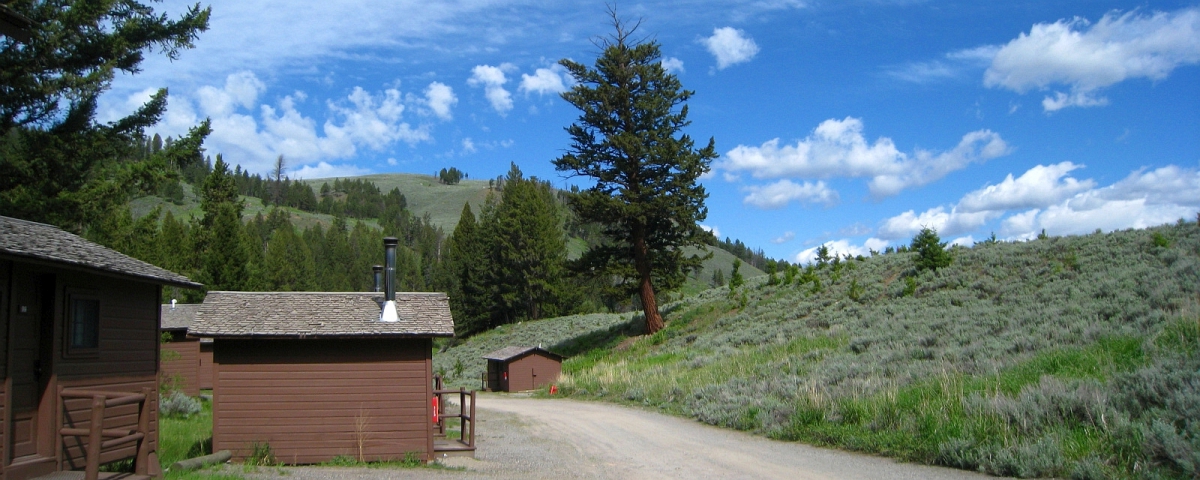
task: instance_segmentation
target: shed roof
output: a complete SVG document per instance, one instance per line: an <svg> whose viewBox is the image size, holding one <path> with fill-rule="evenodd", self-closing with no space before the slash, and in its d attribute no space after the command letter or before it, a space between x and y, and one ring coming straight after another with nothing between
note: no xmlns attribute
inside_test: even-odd
<svg viewBox="0 0 1200 480"><path fill-rule="evenodd" d="M396 306L400 320L396 322L379 322L382 297L380 293L323 292L239 292L217 291L208 293L197 313L196 320L189 329L189 334L205 337L280 337L293 338L316 337L372 337L385 336L408 337L453 337L453 322L445 293L396 293Z"/></svg>
<svg viewBox="0 0 1200 480"><path fill-rule="evenodd" d="M87 240L53 226L9 217L0 216L0 254L64 264L134 277L154 283L193 288L203 287L182 275L158 267Z"/></svg>
<svg viewBox="0 0 1200 480"><path fill-rule="evenodd" d="M200 304L176 304L174 305L166 304L161 306L161 315L160 328L164 330L181 330L188 329L194 323Z"/></svg>
<svg viewBox="0 0 1200 480"><path fill-rule="evenodd" d="M530 347L510 346L498 350L482 356L485 359L501 361L507 361L532 352L542 352L561 360L562 356L549 351L540 347Z"/></svg>

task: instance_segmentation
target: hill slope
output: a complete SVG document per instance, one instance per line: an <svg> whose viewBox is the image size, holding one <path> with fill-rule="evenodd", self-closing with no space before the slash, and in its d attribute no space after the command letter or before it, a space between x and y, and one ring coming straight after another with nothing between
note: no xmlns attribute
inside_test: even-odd
<svg viewBox="0 0 1200 480"><path fill-rule="evenodd" d="M1195 222L1149 229L954 249L954 264L936 272L914 272L911 253L886 255L817 270L814 283L769 286L761 277L733 296L725 288L709 290L668 306L666 330L623 342L618 334L591 338L597 348L567 360L559 388L566 395L651 406L713 424L767 435L1006 475L1092 478L1193 475L1200 469L1200 261L1200 231ZM472 341L434 357L454 356Z"/></svg>

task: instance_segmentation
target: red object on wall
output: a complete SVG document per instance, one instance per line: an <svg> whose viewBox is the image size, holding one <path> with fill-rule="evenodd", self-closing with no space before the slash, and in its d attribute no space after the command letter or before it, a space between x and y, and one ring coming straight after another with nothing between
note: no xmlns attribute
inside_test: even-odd
<svg viewBox="0 0 1200 480"><path fill-rule="evenodd" d="M433 414L432 419L434 424L437 424L439 421L439 399L437 395L432 398L432 406Z"/></svg>

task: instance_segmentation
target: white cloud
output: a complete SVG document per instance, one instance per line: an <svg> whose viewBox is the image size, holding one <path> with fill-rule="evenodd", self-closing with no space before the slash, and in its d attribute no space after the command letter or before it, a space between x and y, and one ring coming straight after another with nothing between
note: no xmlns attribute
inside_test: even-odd
<svg viewBox="0 0 1200 480"><path fill-rule="evenodd" d="M685 73L684 62L678 58L672 57L666 57L661 60L661 67L669 73L676 74L680 74Z"/></svg>
<svg viewBox="0 0 1200 480"><path fill-rule="evenodd" d="M697 225L703 230L712 233L713 236L717 238L721 237L720 233L719 228L715 226L711 226L703 224Z"/></svg>
<svg viewBox="0 0 1200 480"><path fill-rule="evenodd" d="M740 145L729 151L715 167L729 172L748 171L756 178L805 177L811 178L850 177L870 177L869 187L873 196L880 197L894 195L904 189L928 184L972 163L985 161L1009 153L1010 149L999 134L986 130L979 130L965 134L953 150L940 153L917 149L911 156L899 151L890 138L881 137L872 144L864 137L862 119L848 117L842 120L832 119L824 121L806 138L793 145L780 146L778 138L768 141L757 147Z"/></svg>
<svg viewBox="0 0 1200 480"><path fill-rule="evenodd" d="M451 107L457 104L458 100L450 86L435 81L429 84L425 91L425 102L438 118L444 120L448 120L452 119Z"/></svg>
<svg viewBox="0 0 1200 480"><path fill-rule="evenodd" d="M398 165L398 161L393 157L389 157L386 162L389 166L394 166Z"/></svg>
<svg viewBox="0 0 1200 480"><path fill-rule="evenodd" d="M1012 238L1033 238L1043 229L1050 235L1084 234L1099 229L1108 231L1125 228L1143 228L1172 222L1180 218L1192 218L1200 207L1200 170L1171 165L1148 171L1140 170L1109 186L1084 191L1055 204L1015 214L1004 220L1001 233Z"/></svg>
<svg viewBox="0 0 1200 480"><path fill-rule="evenodd" d="M311 179L359 176L371 173L370 170L360 168L351 164L333 165L322 161L313 166L307 165L295 170L291 171L291 178L312 180Z"/></svg>
<svg viewBox="0 0 1200 480"><path fill-rule="evenodd" d="M815 183L805 182L801 184L796 184L786 178L766 186L752 186L745 189L750 192L742 201L746 204L765 209L775 209L784 207L793 200L809 204L821 204L828 206L836 204L839 199L837 192L828 188L822 180Z"/></svg>
<svg viewBox="0 0 1200 480"><path fill-rule="evenodd" d="M241 71L227 76L224 87L204 86L197 90L196 97L201 111L205 116L214 117L221 117L231 115L236 108L252 109L256 106L258 95L265 91L265 86L251 71Z"/></svg>
<svg viewBox="0 0 1200 480"><path fill-rule="evenodd" d="M845 239L829 241L817 246L802 251L794 257L794 261L799 264L805 264L815 262L818 248L822 246L826 247L831 257L836 255L843 257L848 254L852 256L871 256L871 250L880 251L890 242L875 238L869 238L861 245L856 245Z"/></svg>
<svg viewBox="0 0 1200 480"><path fill-rule="evenodd" d="M776 244L780 244L788 242L795 238L795 233L791 231L786 231L782 236L772 239L770 243Z"/></svg>
<svg viewBox="0 0 1200 480"><path fill-rule="evenodd" d="M565 68L560 65L556 64L548 68L539 68L535 70L534 75L522 74L522 79L518 89L528 94L532 92L540 95L547 94L558 94L564 92L570 88L574 81Z"/></svg>
<svg viewBox="0 0 1200 480"><path fill-rule="evenodd" d="M992 210L1013 210L1051 205L1082 191L1094 188L1096 183L1089 179L1081 181L1068 176L1071 171L1084 167L1068 161L1048 166L1038 165L1030 169L1015 180L1011 173L1001 183L968 193L958 202L958 209L967 212L974 212Z"/></svg>
<svg viewBox="0 0 1200 480"><path fill-rule="evenodd" d="M924 228L936 229L941 236L956 235L971 231L1004 214L994 211L964 212L952 207L948 213L944 207L939 206L917 214L911 210L885 220L878 232L879 236L885 239L898 239L909 238Z"/></svg>
<svg viewBox="0 0 1200 480"><path fill-rule="evenodd" d="M1042 101L1047 112L1071 106L1094 106L1107 104L1107 99L1095 95L1098 90L1131 78L1164 79L1176 68L1183 65L1200 63L1200 7L1190 7L1173 12L1155 12L1147 15L1137 11L1124 13L1110 12L1093 24L1082 18L1033 25L1031 29L999 48L983 78L987 87L1003 87L1020 93L1060 85L1068 87L1070 93L1058 92Z"/></svg>
<svg viewBox="0 0 1200 480"><path fill-rule="evenodd" d="M502 87L508 81L505 71L510 71L516 68L510 63L504 63L499 66L479 65L473 68L472 75L468 81L469 86L482 86L485 91L485 95L494 110L503 116L514 107L510 92Z"/></svg>
<svg viewBox="0 0 1200 480"><path fill-rule="evenodd" d="M478 150L477 149L473 141L470 137L467 137L462 139L461 143L462 147L462 154L464 155L474 153Z"/></svg>
<svg viewBox="0 0 1200 480"><path fill-rule="evenodd" d="M913 83L925 84L962 77L968 69L984 68L992 59L999 47L991 46L985 46L956 51L945 54L944 58L929 61L913 62L887 68L884 73L894 78Z"/></svg>
<svg viewBox="0 0 1200 480"><path fill-rule="evenodd" d="M969 247L973 246L976 242L971 234L966 236L958 237L948 242L948 246L958 246Z"/></svg>
<svg viewBox="0 0 1200 480"><path fill-rule="evenodd" d="M700 40L717 61L717 69L724 69L733 65L751 60L759 51L757 44L741 30L730 27L714 28L712 36Z"/></svg>

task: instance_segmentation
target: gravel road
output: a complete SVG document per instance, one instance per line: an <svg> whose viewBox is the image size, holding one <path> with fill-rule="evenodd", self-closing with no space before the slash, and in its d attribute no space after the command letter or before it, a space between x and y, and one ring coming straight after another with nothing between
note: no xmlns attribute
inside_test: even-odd
<svg viewBox="0 0 1200 480"><path fill-rule="evenodd" d="M441 461L451 469L380 469L312 467L260 469L252 478L300 480L413 479L419 478L452 479L551 479L574 478L597 479L696 479L700 478L741 479L945 479L986 478L981 474L944 468L898 463L889 459L766 439L644 410L608 404L556 399L549 400L492 394L479 395L476 458L451 458Z"/></svg>

